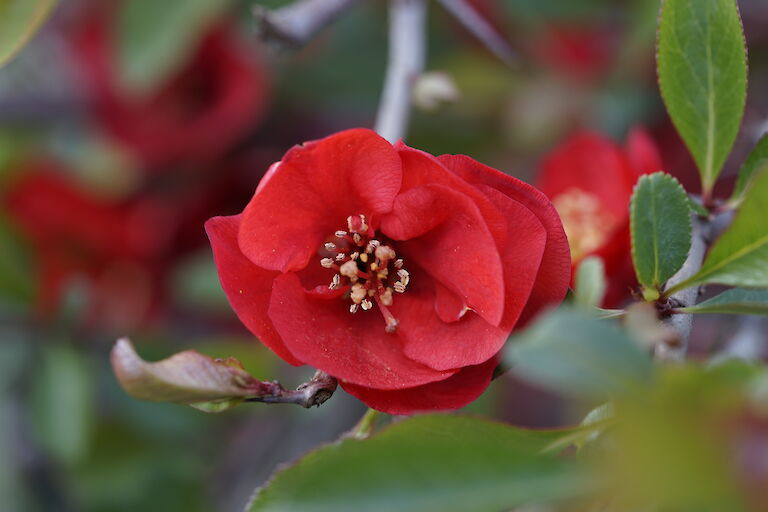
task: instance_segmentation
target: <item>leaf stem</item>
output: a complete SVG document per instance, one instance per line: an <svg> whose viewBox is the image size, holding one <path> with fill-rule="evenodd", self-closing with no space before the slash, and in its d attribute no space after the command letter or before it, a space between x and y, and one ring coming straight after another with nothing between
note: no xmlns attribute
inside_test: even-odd
<svg viewBox="0 0 768 512"><path fill-rule="evenodd" d="M364 439L368 438L372 432L376 421L380 413L372 408L369 408L354 427L347 433L342 438Z"/></svg>

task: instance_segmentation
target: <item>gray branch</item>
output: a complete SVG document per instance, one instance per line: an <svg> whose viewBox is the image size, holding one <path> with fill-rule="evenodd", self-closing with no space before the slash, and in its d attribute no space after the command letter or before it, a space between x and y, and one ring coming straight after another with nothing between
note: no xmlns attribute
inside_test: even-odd
<svg viewBox="0 0 768 512"><path fill-rule="evenodd" d="M307 408L314 406L319 406L330 398L336 390L338 383L336 379L322 371L318 370L314 375L311 380L301 385L295 390L287 390L275 382L275 388L268 395L249 397L244 401L253 402L258 402L274 404L295 404Z"/></svg>
<svg viewBox="0 0 768 512"><path fill-rule="evenodd" d="M276 10L270 10L261 6L254 7L253 12L260 37L266 42L291 47L298 47L307 43L324 28L334 21L347 9L362 0L299 0L293 4Z"/></svg>
<svg viewBox="0 0 768 512"><path fill-rule="evenodd" d="M692 243L688 256L680 270L668 280L666 287L670 288L694 275L700 270L707 251L713 240L729 226L733 218L733 211L729 211L715 215L709 219L702 219L692 214ZM658 360L683 361L687 353L690 334L692 327L692 315L685 313L677 313L668 318L664 321L677 332L677 337L669 343L659 343L655 349L655 355ZM677 308L692 306L696 303L700 293L700 286L693 286L668 296L670 306Z"/></svg>
<svg viewBox="0 0 768 512"><path fill-rule="evenodd" d="M438 0L448 12L449 12L470 32L496 56L507 65L511 67L515 66L516 60L514 52L507 42L489 22L483 17L465 0Z"/></svg>
<svg viewBox="0 0 768 512"><path fill-rule="evenodd" d="M409 121L412 99L412 89L415 81L421 73L424 67L426 48L426 0L390 0L389 58L383 90L376 121L375 130L388 141L394 142L404 136Z"/></svg>

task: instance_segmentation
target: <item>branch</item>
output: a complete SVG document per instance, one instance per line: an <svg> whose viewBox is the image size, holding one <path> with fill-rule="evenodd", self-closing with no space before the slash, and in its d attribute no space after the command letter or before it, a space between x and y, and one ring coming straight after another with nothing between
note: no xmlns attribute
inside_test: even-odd
<svg viewBox="0 0 768 512"><path fill-rule="evenodd" d="M384 86L374 129L388 141L394 142L404 136L410 116L411 94L414 83L424 68L426 41L425 29L426 21L426 0L390 0L389 59Z"/></svg>
<svg viewBox="0 0 768 512"><path fill-rule="evenodd" d="M740 359L748 361L760 361L766 353L766 347L768 340L765 329L766 327L765 319L753 316L743 316L738 319L738 328L724 348L712 357L711 362L714 363L729 359Z"/></svg>
<svg viewBox="0 0 768 512"><path fill-rule="evenodd" d="M514 67L516 63L516 58L514 52L507 42L486 19L482 16L465 0L439 0L443 7L454 16L456 20L460 23L482 43L496 56L509 67Z"/></svg>
<svg viewBox="0 0 768 512"><path fill-rule="evenodd" d="M338 384L337 380L324 372L318 370L311 380L301 385L295 390L287 390L275 382L276 386L271 395L265 395L245 398L245 402L260 402L272 404L282 403L283 404L296 404L308 409L313 406L319 406L330 398L336 390Z"/></svg>
<svg viewBox="0 0 768 512"><path fill-rule="evenodd" d="M688 256L680 270L667 281L666 288L668 289L694 275L700 270L707 251L713 240L729 226L733 218L733 211L728 211L712 216L708 219L702 219L694 214L692 216L692 242ZM677 332L677 336L669 342L656 344L655 355L658 360L683 361L686 357L693 318L691 314L682 313L673 315L665 319L665 323L671 327ZM691 306L696 303L700 293L701 286L694 286L671 294L668 298L668 304L675 308Z"/></svg>
<svg viewBox="0 0 768 512"><path fill-rule="evenodd" d="M299 47L309 42L314 36L340 16L342 12L361 0L299 0L293 4L276 10L270 10L261 6L254 6L253 12L260 37L266 42L293 47Z"/></svg>

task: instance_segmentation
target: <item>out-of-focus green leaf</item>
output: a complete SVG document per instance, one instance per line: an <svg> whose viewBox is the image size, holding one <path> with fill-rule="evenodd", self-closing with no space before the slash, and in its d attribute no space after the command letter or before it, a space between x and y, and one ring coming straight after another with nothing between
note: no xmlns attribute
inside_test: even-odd
<svg viewBox="0 0 768 512"><path fill-rule="evenodd" d="M705 194L710 192L732 147L742 119L746 95L747 71L745 42L736 0L665 0L662 5L658 39L658 72L661 95L672 120L694 158L699 169Z"/></svg>
<svg viewBox="0 0 768 512"><path fill-rule="evenodd" d="M574 303L579 306L586 307L598 307L602 302L605 292L606 285L604 265L602 259L594 256L589 256L580 263L576 274L575 283L575 298Z"/></svg>
<svg viewBox="0 0 768 512"><path fill-rule="evenodd" d="M768 315L768 290L757 290L751 289L733 288L707 300L692 306L681 308L680 311L687 313L714 313L737 314Z"/></svg>
<svg viewBox="0 0 768 512"><path fill-rule="evenodd" d="M597 319L585 313L565 308L560 308L538 320L533 326L509 339L505 351L505 362L511 366L511 371L522 379L561 393L599 400L632 392L647 383L652 373L651 358L631 339L627 333L608 321Z"/></svg>
<svg viewBox="0 0 768 512"><path fill-rule="evenodd" d="M274 384L260 382L247 373L237 359L216 360L192 350L178 353L166 359L152 363L146 362L138 356L129 340L122 338L116 343L112 351L111 358L112 366L120 384L128 393L136 398L153 401L173 402L193 405L206 412L219 412L238 404L238 398L268 394Z"/></svg>
<svg viewBox="0 0 768 512"><path fill-rule="evenodd" d="M585 473L577 470L576 461L539 453L565 432L526 430L484 420L459 416L427 415L404 420L365 440L349 439L314 451L292 466L279 472L255 496L249 510L253 512L307 510L315 512L402 511L424 512L495 511L533 502L544 502L576 497L588 492L594 483Z"/></svg>
<svg viewBox="0 0 768 512"><path fill-rule="evenodd" d="M733 192L731 200L737 203L742 200L753 177L758 173L768 169L768 133L762 136L740 169L738 179Z"/></svg>
<svg viewBox="0 0 768 512"><path fill-rule="evenodd" d="M57 0L0 0L0 68L9 61L29 41L49 15Z"/></svg>
<svg viewBox="0 0 768 512"><path fill-rule="evenodd" d="M24 304L30 302L34 295L34 285L36 280L27 248L16 232L9 223L5 212L0 211L0 253L0 295L15 302Z"/></svg>
<svg viewBox="0 0 768 512"><path fill-rule="evenodd" d="M662 172L658 172L639 179L632 196L630 208L631 225L632 257L638 281L646 288L658 290L684 263L691 245L691 227L690 210L686 193L677 180L671 176Z"/></svg>
<svg viewBox="0 0 768 512"><path fill-rule="evenodd" d="M61 344L48 343L43 349L41 359L35 367L32 388L31 402L34 420L34 431L40 444L46 448L56 459L70 465L78 461L85 453L93 420L92 403L94 388L90 366L81 354L71 347Z"/></svg>
<svg viewBox="0 0 768 512"><path fill-rule="evenodd" d="M763 172L755 177L730 227L723 233L710 250L699 272L690 278L674 286L669 293L702 283L717 283L734 286L751 287L768 287L768 223L765 219L768 211L768 172Z"/></svg>
<svg viewBox="0 0 768 512"><path fill-rule="evenodd" d="M746 411L746 394L756 374L751 366L727 364L708 370L699 367L674 365L661 369L659 379L642 394L617 400L615 404L616 422L611 431L611 450L603 450L603 477L612 490L612 505L615 510L683 510L710 512L730 511L737 512L747 510L738 485L755 474L737 476L734 471L749 449L749 437L740 438L738 423ZM750 471L745 465L741 470Z"/></svg>
<svg viewBox="0 0 768 512"><path fill-rule="evenodd" d="M230 0L128 0L120 3L118 15L117 32L117 54L119 75L126 90L139 95L150 92L180 68L201 38L205 29L231 4Z"/></svg>

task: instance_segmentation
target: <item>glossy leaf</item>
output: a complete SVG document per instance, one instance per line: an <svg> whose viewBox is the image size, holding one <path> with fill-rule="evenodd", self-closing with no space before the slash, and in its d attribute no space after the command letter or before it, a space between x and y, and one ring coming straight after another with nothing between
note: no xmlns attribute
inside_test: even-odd
<svg viewBox="0 0 768 512"><path fill-rule="evenodd" d="M765 221L768 210L768 172L763 172L756 176L744 199L730 227L719 238L708 253L700 270L697 274L673 287L669 293L695 285L705 283L719 283L733 286L752 287L768 287L768 222Z"/></svg>
<svg viewBox="0 0 768 512"><path fill-rule="evenodd" d="M238 404L240 398L267 394L273 391L275 383L263 383L250 376L236 359L216 360L192 350L181 352L161 361L150 363L140 358L129 340L123 338L117 342L112 351L111 360L114 371L122 387L133 397L145 400L182 403L191 405L206 412L219 412Z"/></svg>
<svg viewBox="0 0 768 512"><path fill-rule="evenodd" d="M0 68L18 53L33 36L50 14L57 0L0 0Z"/></svg>
<svg viewBox="0 0 768 512"><path fill-rule="evenodd" d="M632 251L632 257L638 281L647 288L658 289L683 265L691 245L691 224L689 202L685 191L676 179L662 172L640 177L633 193L630 208Z"/></svg>
<svg viewBox="0 0 768 512"><path fill-rule="evenodd" d="M631 392L648 380L653 372L650 358L625 332L612 323L592 317L585 313L565 308L561 308L543 317L530 328L512 337L507 344L505 362L511 366L511 371L520 378L560 393L588 398L603 399Z"/></svg>
<svg viewBox="0 0 768 512"><path fill-rule="evenodd" d="M600 305L604 297L606 286L604 265L602 259L593 255L584 259L579 265L575 279L575 298L574 303L579 306L586 307L596 307Z"/></svg>
<svg viewBox="0 0 768 512"><path fill-rule="evenodd" d="M665 0L662 5L659 27L657 64L661 94L670 117L697 163L706 195L710 192L732 147L740 126L745 104L747 73L745 42L736 0Z"/></svg>
<svg viewBox="0 0 768 512"><path fill-rule="evenodd" d="M744 196L751 181L758 173L768 169L768 132L758 142L740 169L738 179L733 192L732 201L740 201Z"/></svg>
<svg viewBox="0 0 768 512"><path fill-rule="evenodd" d="M713 313L736 314L768 315L768 290L761 290L737 288L733 288L707 300L693 306L682 308L679 310L686 313Z"/></svg>
<svg viewBox="0 0 768 512"><path fill-rule="evenodd" d="M527 430L475 418L444 415L425 415L401 421L365 440L350 439L318 449L291 466L277 473L255 496L249 510L253 512L308 510L315 512L388 512L393 510L418 512L487 511L507 510L518 505L576 497L591 490L589 477L576 469L576 461L540 452L569 430Z"/></svg>
<svg viewBox="0 0 768 512"><path fill-rule="evenodd" d="M207 27L231 4L231 0L165 0L161 2L153 0L128 0L120 4L117 28L117 56L121 80L127 91L134 92L139 95L151 91L178 70L200 39Z"/></svg>

